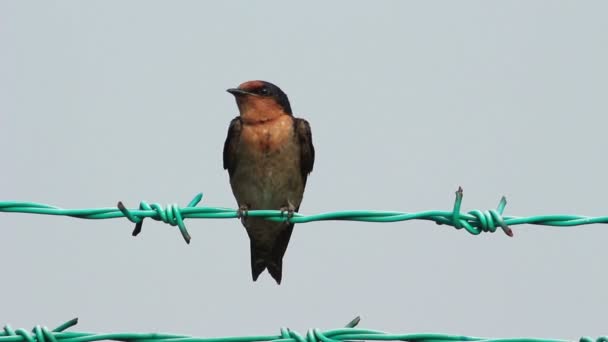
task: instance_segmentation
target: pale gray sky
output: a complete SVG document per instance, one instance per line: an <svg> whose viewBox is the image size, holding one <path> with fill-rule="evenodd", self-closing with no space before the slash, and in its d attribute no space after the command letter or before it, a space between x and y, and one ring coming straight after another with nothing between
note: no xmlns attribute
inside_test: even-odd
<svg viewBox="0 0 608 342"><path fill-rule="evenodd" d="M452 208L455 188L464 187L464 210L494 208L502 195L508 196L507 215L557 214L608 215L605 154L608 101L608 2L596 1L432 1L320 2L72 1L1 1L0 6L0 140L3 150L0 200L28 200L70 208L109 207L121 200L133 208L141 201L185 204L199 191L205 194L203 205L235 207L220 155L230 119L238 113L233 97L224 90L249 79L263 79L275 83L289 95L294 112L310 121L318 157L300 210L305 214L347 209L423 210ZM362 315L362 326L392 332L436 332L501 337L527 336L565 338L606 334L605 308L608 299L605 249L608 233L606 226L563 228L516 226L513 240L501 233L476 236L425 221L381 224L326 222L297 225L284 261L283 283L279 288L265 272L256 284L251 281L248 238L238 220L188 220L193 243L186 245L175 228L149 220L138 239L130 236L133 225L125 219L90 221L60 217L4 214L0 216L0 259L2 263L0 323L29 329L36 324L54 326L77 315L82 320L74 331L160 331L206 336L275 334L282 325L297 329L340 327L356 315Z"/></svg>

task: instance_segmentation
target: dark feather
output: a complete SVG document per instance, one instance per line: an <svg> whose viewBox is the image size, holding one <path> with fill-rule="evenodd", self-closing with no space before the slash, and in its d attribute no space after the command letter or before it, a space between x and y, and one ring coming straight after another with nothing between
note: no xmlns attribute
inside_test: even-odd
<svg viewBox="0 0 608 342"><path fill-rule="evenodd" d="M226 140L225 141L223 152L223 168L228 170L230 177L234 172L236 167L237 161L236 154L240 137L242 124L240 117L236 116L230 123Z"/></svg>
<svg viewBox="0 0 608 342"><path fill-rule="evenodd" d="M298 118L294 118L294 128L295 136L300 146L300 171L305 185L308 176L313 169L315 155L310 126L306 120ZM291 223L286 226L277 237L275 241L269 258L266 262L266 267L273 278L280 284L282 277L282 261L290 240L295 224ZM255 274L257 270L252 263L252 272ZM299 212L299 206L294 211Z"/></svg>
<svg viewBox="0 0 608 342"><path fill-rule="evenodd" d="M272 277L280 284L282 276L282 261L290 240L293 231L294 225L293 223L289 223L281 233L277 237L273 246L267 268Z"/></svg>
<svg viewBox="0 0 608 342"><path fill-rule="evenodd" d="M300 118L294 118L294 128L296 139L298 139L300 146L300 170L305 184L306 184L307 176L312 172L314 164L315 154L314 146L313 146L311 130L309 123L305 120Z"/></svg>

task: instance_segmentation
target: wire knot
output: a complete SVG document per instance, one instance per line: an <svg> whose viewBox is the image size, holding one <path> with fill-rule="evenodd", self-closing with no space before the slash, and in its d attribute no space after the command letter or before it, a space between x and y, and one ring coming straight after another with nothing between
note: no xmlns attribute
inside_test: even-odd
<svg viewBox="0 0 608 342"><path fill-rule="evenodd" d="M144 218L149 217L155 220L164 222L172 226L177 226L185 241L189 244L191 239L191 237L186 228L182 213L182 209L176 204L170 204L163 208L160 204L156 203L149 204L145 201L141 201L138 210L126 208L120 200L117 205L118 208L128 220L136 224L131 236L136 236L141 232ZM202 200L203 194L199 192L187 206L188 209L194 207Z"/></svg>
<svg viewBox="0 0 608 342"><path fill-rule="evenodd" d="M507 203L506 199L503 195L496 210L485 210L487 211L473 210L468 212L469 217L463 216L460 211L463 197L463 191L460 186L456 192L456 198L451 220L451 224L457 229L465 228L470 234L477 235L483 232L495 232L498 226L502 229L506 235L513 237L513 231L505 222L502 215Z"/></svg>
<svg viewBox="0 0 608 342"><path fill-rule="evenodd" d="M305 342L305 339L298 333L288 328L281 328L280 331L281 340L288 340L300 342Z"/></svg>
<svg viewBox="0 0 608 342"><path fill-rule="evenodd" d="M35 325L31 332L21 328L14 331L9 324L5 325L4 332L0 332L0 337L5 336L21 336L22 341L33 342L58 342L54 334L62 331L78 323L78 319L75 318L50 331L46 326Z"/></svg>
<svg viewBox="0 0 608 342"><path fill-rule="evenodd" d="M283 341L308 342L331 342L338 341L325 334L318 329L312 329L308 331L305 338L295 331L288 328L281 328L280 333L280 340ZM360 323L361 318L358 316L346 324L345 328L349 329L354 328Z"/></svg>
<svg viewBox="0 0 608 342"><path fill-rule="evenodd" d="M288 328L281 328L281 338L280 340L284 341L307 342L329 342L336 341L325 336L322 332L317 329L312 329L307 332L305 337L294 331Z"/></svg>
<svg viewBox="0 0 608 342"><path fill-rule="evenodd" d="M5 334L8 336L20 336L23 341L32 342L57 342L51 331L46 327L37 325L33 328L31 333L23 329L18 329L13 331L9 324L4 327Z"/></svg>

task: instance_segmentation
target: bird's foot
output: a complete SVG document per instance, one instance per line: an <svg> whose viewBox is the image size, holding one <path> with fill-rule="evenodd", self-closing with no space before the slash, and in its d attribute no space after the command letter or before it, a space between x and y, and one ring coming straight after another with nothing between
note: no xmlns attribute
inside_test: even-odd
<svg viewBox="0 0 608 342"><path fill-rule="evenodd" d="M281 216L285 216L285 213L287 213L287 218L288 222L294 215L295 211L295 206L289 202L288 201L288 205L280 208Z"/></svg>
<svg viewBox="0 0 608 342"><path fill-rule="evenodd" d="M248 207L247 205L243 204L244 205L240 205L237 211L237 218L241 219L242 220L247 217L249 208Z"/></svg>

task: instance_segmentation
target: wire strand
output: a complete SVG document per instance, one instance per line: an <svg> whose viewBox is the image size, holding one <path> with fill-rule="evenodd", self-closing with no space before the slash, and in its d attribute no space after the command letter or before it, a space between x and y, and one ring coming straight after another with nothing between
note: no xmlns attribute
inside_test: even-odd
<svg viewBox="0 0 608 342"><path fill-rule="evenodd" d="M446 225L465 230L471 234L478 235L483 232L495 232L499 227L507 236L513 236L512 226L526 224L560 227L565 227L594 224L608 224L608 216L592 217L573 215L544 215L524 217L508 216L502 216L507 203L506 197L502 197L496 209L461 212L463 196L462 188L458 187L454 204L451 211L430 210L412 213L392 211L355 210L330 212L310 215L294 213L292 217L278 210L249 210L246 215L252 217L260 217L274 221L289 221L295 223L303 223L332 220L372 222L391 222L415 220L422 220L433 221L439 225ZM172 226L177 226L186 243L190 243L191 237L184 222L185 219L231 219L239 217L239 211L234 209L218 207L197 207L203 196L200 192L184 208L176 204L171 204L164 207L157 203L150 204L143 200L137 209L128 209L120 200L116 207L84 209L65 209L45 204L29 202L9 201L0 202L0 212L66 216L83 219L102 219L125 218L136 224L131 235L136 236L142 231L143 220L147 218L164 222Z"/></svg>
<svg viewBox="0 0 608 342"><path fill-rule="evenodd" d="M428 333L402 334L393 334L375 330L355 328L361 319L357 317L343 328L325 331L314 329L309 330L304 336L288 328L282 328L279 335L201 338L183 335L162 333L106 333L68 332L64 331L78 324L77 317L51 330L43 326L36 326L29 332L24 329L13 330L10 325L6 325L0 333L0 342L89 342L106 340L117 341L142 342L286 342L335 342L374 341L406 341L429 342L468 341L499 342L564 342L568 340L556 339L532 338L488 338L446 334ZM579 342L608 342L608 336L602 336L595 339L588 337L581 337Z"/></svg>

